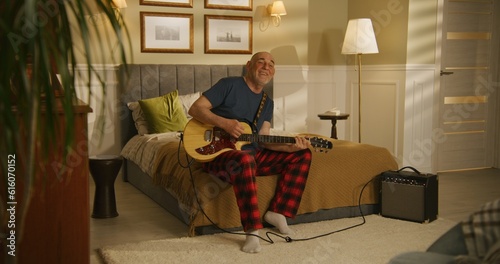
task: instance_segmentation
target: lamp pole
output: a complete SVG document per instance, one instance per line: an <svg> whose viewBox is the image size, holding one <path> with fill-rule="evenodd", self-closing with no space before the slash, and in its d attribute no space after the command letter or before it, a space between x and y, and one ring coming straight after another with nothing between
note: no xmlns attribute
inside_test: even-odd
<svg viewBox="0 0 500 264"><path fill-rule="evenodd" d="M361 143L361 85L362 87L361 80L361 60L362 54L360 53L357 54L358 62L358 142Z"/></svg>

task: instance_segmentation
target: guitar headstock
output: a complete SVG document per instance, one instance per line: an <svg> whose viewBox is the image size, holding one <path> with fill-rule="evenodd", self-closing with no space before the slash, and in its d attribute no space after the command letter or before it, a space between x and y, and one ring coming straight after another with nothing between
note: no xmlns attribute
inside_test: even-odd
<svg viewBox="0 0 500 264"><path fill-rule="evenodd" d="M308 138L311 144L311 145L316 151L321 152L327 152L331 149L333 148L333 144L330 140L318 137L312 137Z"/></svg>

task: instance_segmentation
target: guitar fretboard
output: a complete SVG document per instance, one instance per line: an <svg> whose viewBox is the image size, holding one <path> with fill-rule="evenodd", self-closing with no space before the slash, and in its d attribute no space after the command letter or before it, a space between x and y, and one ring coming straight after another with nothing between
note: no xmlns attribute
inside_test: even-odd
<svg viewBox="0 0 500 264"><path fill-rule="evenodd" d="M295 143L295 138L293 137L280 136L268 135L247 134L246 134L242 134L238 139L238 141L256 142L269 143Z"/></svg>

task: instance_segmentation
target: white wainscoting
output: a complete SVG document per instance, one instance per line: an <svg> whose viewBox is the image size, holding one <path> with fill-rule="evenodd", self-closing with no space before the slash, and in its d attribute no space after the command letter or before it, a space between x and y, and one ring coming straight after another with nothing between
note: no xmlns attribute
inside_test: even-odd
<svg viewBox="0 0 500 264"><path fill-rule="evenodd" d="M364 143L385 147L394 154L399 153L398 149L400 134L398 131L399 125L399 116L401 113L399 106L400 102L399 98L401 89L400 81L395 79L384 81L369 81L364 77L362 82L361 111L361 142ZM351 96L352 105L351 112L358 113L358 90L357 83L352 83ZM352 117L353 123L353 127L359 126L358 122L359 118L356 114ZM352 138L357 139L359 133L357 129L352 133Z"/></svg>
<svg viewBox="0 0 500 264"><path fill-rule="evenodd" d="M405 104L404 99L405 69L404 65L371 65L362 67L361 108L361 142L386 148L397 158L401 165L404 138L402 126L404 118ZM347 73L349 86L349 90L351 103L352 120L351 139L358 141L358 133L359 122L358 114L358 76L356 68L350 67Z"/></svg>
<svg viewBox="0 0 500 264"><path fill-rule="evenodd" d="M405 90L405 114L404 133L405 137L404 141L403 162L403 166L413 166L423 172L429 172L436 173L436 166L433 164L436 157L436 146L440 130L434 117L439 105L439 94L436 88L436 81L439 81L439 69L436 69L435 65L407 65L406 89Z"/></svg>
<svg viewBox="0 0 500 264"><path fill-rule="evenodd" d="M317 115L335 107L344 113L350 114L349 120L341 120L337 122L338 139L358 141L358 75L355 67L337 66L289 66L285 67L281 66L277 70L274 82L275 118L275 127L294 132L300 132L304 131L329 136L332 123L328 120L320 120ZM387 148L396 157L402 156L402 130L404 97L405 68L400 66L370 66L363 67L362 84L362 127L362 142Z"/></svg>
<svg viewBox="0 0 500 264"><path fill-rule="evenodd" d="M422 171L432 171L432 165L434 145L432 141L433 117L433 105L435 70L434 65L371 65L362 67L362 107L361 114L362 142L387 148L397 159L401 167L411 165ZM358 141L358 79L357 70L352 66L278 66L274 82L274 92L275 108L274 127L294 132L302 132L306 131L323 135L329 135L331 126L329 120L320 120L316 115L334 107L351 115L347 121L338 121L337 126L339 139Z"/></svg>
<svg viewBox="0 0 500 264"><path fill-rule="evenodd" d="M292 132L307 132L330 136L331 124L330 120L320 120L317 115L322 113L335 107L339 109L343 112L347 112L345 86L345 67L321 66L277 66L274 81L274 90L273 95L275 103L274 128L286 130ZM347 134L346 130L347 126L345 121L338 121L338 137L345 139Z"/></svg>
<svg viewBox="0 0 500 264"><path fill-rule="evenodd" d="M89 156L105 154L111 154L116 155L120 154L121 149L120 144L120 139L118 107L117 80L117 65L93 65L95 71L90 82L90 94L88 90L88 75L87 68L83 65L78 65L77 69L79 73L77 80L76 90L78 98L90 105L93 110L88 116ZM102 83L104 83L104 90Z"/></svg>
<svg viewBox="0 0 500 264"><path fill-rule="evenodd" d="M434 146L432 142L435 70L433 65L371 65L362 67L362 142L387 148L398 160L400 166L411 165L422 171L432 171L432 165ZM298 66L277 66L274 81L274 96L275 105L274 128L295 132L306 132L329 136L332 123L328 120L320 120L317 115L335 107L351 116L346 120L340 120L337 124L337 131L339 139L358 141L358 79L356 69L352 66ZM100 107L103 97L98 79L94 78L91 84L92 96L82 92L86 90L77 87L79 98L90 104L94 111L89 116L89 155L104 154L116 154L120 153L119 134L119 127L117 107L118 97L117 92L116 65L96 65L95 67L106 84L105 108ZM80 81L79 86L86 86L86 82ZM98 124L104 119L104 126Z"/></svg>

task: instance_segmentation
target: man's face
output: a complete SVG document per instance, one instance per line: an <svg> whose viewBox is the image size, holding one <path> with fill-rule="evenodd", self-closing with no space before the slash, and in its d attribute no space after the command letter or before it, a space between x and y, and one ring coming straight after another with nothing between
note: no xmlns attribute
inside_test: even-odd
<svg viewBox="0 0 500 264"><path fill-rule="evenodd" d="M254 55L251 61L247 64L249 76L256 84L264 86L266 84L270 82L273 77L275 73L274 60L271 54L267 53L259 53Z"/></svg>

